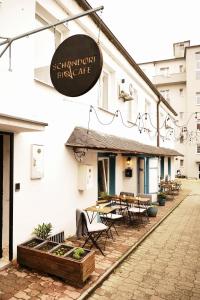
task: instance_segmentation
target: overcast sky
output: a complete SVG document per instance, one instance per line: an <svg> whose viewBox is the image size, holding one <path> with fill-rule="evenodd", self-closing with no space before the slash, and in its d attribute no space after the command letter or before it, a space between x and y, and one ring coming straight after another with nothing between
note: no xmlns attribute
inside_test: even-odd
<svg viewBox="0 0 200 300"><path fill-rule="evenodd" d="M173 57L173 43L188 40L190 40L192 45L200 44L200 0L87 0L94 8L103 4L104 8L102 15L102 18L106 24L118 39L125 47L137 63L142 62L164 59Z"/></svg>

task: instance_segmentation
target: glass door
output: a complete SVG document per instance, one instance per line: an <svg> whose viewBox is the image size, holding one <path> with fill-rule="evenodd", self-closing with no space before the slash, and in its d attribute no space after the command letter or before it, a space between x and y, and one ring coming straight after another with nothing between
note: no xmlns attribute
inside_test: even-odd
<svg viewBox="0 0 200 300"><path fill-rule="evenodd" d="M98 194L99 196L104 195L109 193L109 158L98 158Z"/></svg>

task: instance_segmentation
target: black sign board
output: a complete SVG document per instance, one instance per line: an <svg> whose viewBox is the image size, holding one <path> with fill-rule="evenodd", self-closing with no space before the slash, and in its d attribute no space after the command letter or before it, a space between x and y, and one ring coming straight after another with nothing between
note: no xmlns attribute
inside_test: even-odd
<svg viewBox="0 0 200 300"><path fill-rule="evenodd" d="M102 55L98 45L91 37L82 34L78 34L70 37L63 41L56 50L54 54L51 62L50 71L51 80L56 90L62 94L67 96L74 97L82 95L90 90L94 86L98 79L101 73L103 61Z"/></svg>

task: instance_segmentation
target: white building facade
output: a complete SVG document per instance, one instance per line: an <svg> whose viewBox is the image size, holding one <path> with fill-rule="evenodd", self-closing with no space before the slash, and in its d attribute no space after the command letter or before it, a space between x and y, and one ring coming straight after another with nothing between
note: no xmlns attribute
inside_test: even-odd
<svg viewBox="0 0 200 300"><path fill-rule="evenodd" d="M140 65L142 69L169 103L175 109L178 114L177 121L176 132L170 137L175 140L177 150L184 154L184 158L182 157L176 158L175 163L176 172L191 178L200 179L200 161L199 157L200 153L200 144L199 133L200 127L199 123L200 103L200 45L190 46L190 40L173 44L174 58L165 60L142 63Z"/></svg>
<svg viewBox="0 0 200 300"><path fill-rule="evenodd" d="M107 27L101 22L101 31L99 35L98 17L96 14L79 19L13 42L9 61L9 48L0 59L1 96L0 125L0 164L2 197L0 198L3 225L0 229L0 256L4 258L8 254L10 260L16 257L16 248L18 244L30 238L34 228L39 224L51 222L55 232L64 231L66 237L74 234L76 227L75 212L77 208L85 208L95 203L100 192L119 194L121 190L136 193L142 192L157 193L160 174L160 157L166 165L164 176L170 174L174 179L174 157L177 153L173 149L173 143L169 141L167 145L168 150L158 148L157 124L158 106L163 115L170 115L172 119L176 114L170 105L166 102ZM79 33L88 35L99 43L103 56L103 71L97 84L87 93L80 97L70 98L58 93L53 87L49 75L49 66L56 47L66 38ZM0 25L2 37L12 37L28 31L80 13L89 8L87 1L60 0L14 1L8 0L0 4ZM116 147L108 147L108 142L103 149L101 144L83 145L83 136L91 133L108 140L111 134L116 141ZM125 83L125 90L133 100L126 101L126 97L119 98L119 94L124 88ZM72 140L80 128L79 144L73 145ZM125 177L125 168L132 168L132 177ZM141 142L133 145L130 141ZM143 148L144 144L149 146Z"/></svg>

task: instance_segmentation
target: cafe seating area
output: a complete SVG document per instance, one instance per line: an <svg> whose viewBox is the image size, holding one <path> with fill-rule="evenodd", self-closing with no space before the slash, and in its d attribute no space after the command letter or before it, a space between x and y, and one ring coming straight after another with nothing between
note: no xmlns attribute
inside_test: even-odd
<svg viewBox="0 0 200 300"><path fill-rule="evenodd" d="M177 180L162 180L160 183L160 190L166 194L167 195L167 199L169 200L173 200L175 196L177 196L178 195L180 190L181 190L181 182Z"/></svg>
<svg viewBox="0 0 200 300"><path fill-rule="evenodd" d="M130 223L125 221L128 221L126 213L126 218L115 222L115 226L119 235L117 235L112 227L113 239L111 237L108 231L108 237L105 231L97 241L99 245L103 251L104 255L93 245L91 241L88 241L84 248L92 248L95 252L95 270L90 277L81 291L81 293L85 291L98 281L102 277L110 271L120 260L123 257L135 248L153 229L191 192L185 189L180 189L178 195L174 197L173 201L166 201L165 206L158 206L153 204L158 210L156 217L149 217L149 221L146 223L145 216L141 226L137 226L137 222ZM86 236L83 237L79 236L78 239L75 235L66 239L66 243L76 247L81 247L85 242ZM106 204L112 201L107 200L103 199L97 201L94 206L98 209L103 209L103 206L100 207L100 204ZM100 218L94 218L95 222L100 220ZM92 216L92 212L88 213L91 218ZM114 198L110 196L109 198Z"/></svg>
<svg viewBox="0 0 200 300"><path fill-rule="evenodd" d="M97 242L103 253L98 249L91 239L87 239L87 235L81 236L74 236L68 239L68 242L71 241L73 245L80 247L84 246L86 248L95 250L97 263L101 261L101 265L106 262L111 265L115 258L120 256L126 251L153 227L157 223L175 206L185 197L185 191L180 188L178 196L174 196L173 201L166 201L165 206L155 206L158 208L157 217L146 217L144 214L141 219L136 216L130 220L130 216L128 214L128 210L134 207L132 202L136 199L138 202L138 197L126 198L123 197L123 204L125 203L127 206L127 210L124 211L123 217L118 220L112 220L111 224L105 220L99 216L106 212L108 216L113 215L118 215L117 211L110 211L112 202L116 205L120 203L121 195L110 195L108 198L110 199L102 199L97 201L96 205L89 207L84 208L85 214L89 213L88 214L90 221L94 218L92 222L99 223L106 225L108 228L98 237ZM151 204L151 197L148 198ZM113 222L115 227L112 226ZM104 258L102 261L101 257Z"/></svg>
<svg viewBox="0 0 200 300"><path fill-rule="evenodd" d="M130 227L137 228L138 231L140 228L145 227L149 222L149 218L147 212L148 207L151 205L152 200L150 195L141 194L136 196L132 193L122 192L118 195L108 195L103 199L98 199L94 206L87 207L80 211L81 217L77 217L77 226L79 232L80 233L76 235L84 238L84 243L80 246L98 249L102 255L105 255L104 252L106 248L106 244L109 240L111 241L115 241L116 237L120 235L120 228L124 227ZM81 230L78 226L81 226Z"/></svg>

